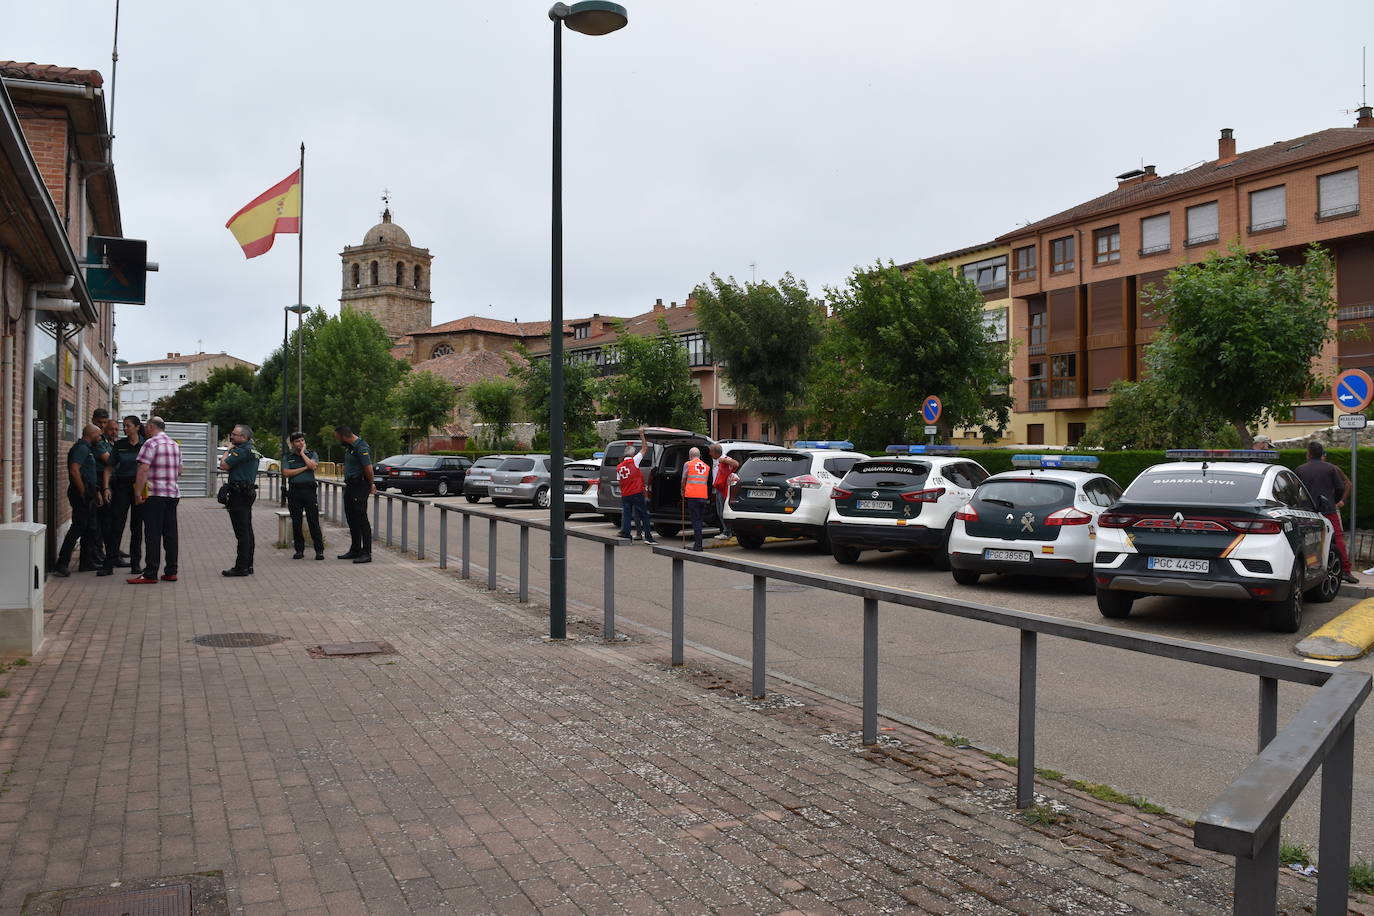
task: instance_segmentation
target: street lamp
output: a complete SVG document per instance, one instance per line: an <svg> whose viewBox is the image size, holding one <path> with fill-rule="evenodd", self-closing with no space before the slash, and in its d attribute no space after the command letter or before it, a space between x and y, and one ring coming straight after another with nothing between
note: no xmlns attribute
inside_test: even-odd
<svg viewBox="0 0 1374 916"><path fill-rule="evenodd" d="M566 540L564 507L563 348L562 155L562 28L564 24L574 31L590 35L603 35L624 27L628 21L624 6L604 0L582 0L573 4L557 3L548 11L553 24L552 189L551 253L550 442L551 461L549 589L550 599L550 639L566 640Z"/></svg>
<svg viewBox="0 0 1374 916"><path fill-rule="evenodd" d="M284 468L288 447L288 428L289 418L287 384L287 362L289 341L288 322L288 314L293 313L298 316L298 351L297 355L298 371L298 430L302 422L303 398L302 399L303 379L301 364L301 324L304 314L310 311L309 307L298 302L284 307L283 322L283 337L281 375L281 382L283 391L282 408L282 432L279 468ZM286 488L284 484L280 489L280 505L286 505Z"/></svg>

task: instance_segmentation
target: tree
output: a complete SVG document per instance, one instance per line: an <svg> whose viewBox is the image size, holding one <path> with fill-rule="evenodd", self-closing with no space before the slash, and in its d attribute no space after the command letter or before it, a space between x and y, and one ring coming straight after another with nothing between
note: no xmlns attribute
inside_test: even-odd
<svg viewBox="0 0 1374 916"><path fill-rule="evenodd" d="M1326 384L1315 368L1324 345L1334 338L1335 303L1332 294L1332 261L1329 254L1315 245L1309 248L1301 265L1283 266L1273 251L1249 253L1237 242L1226 255L1213 253L1201 264L1182 265L1167 274L1163 290L1147 290L1147 302L1163 320L1163 327L1147 349L1146 360L1161 389L1184 402L1206 406L1233 425L1244 448L1253 444L1249 426L1286 416L1294 403Z"/></svg>
<svg viewBox="0 0 1374 916"><path fill-rule="evenodd" d="M222 387L206 405L204 413L208 421L216 425L222 435L226 435L235 425L246 425L253 428L258 411L258 406L252 394L238 383L230 382ZM262 435L268 431L255 427L255 435Z"/></svg>
<svg viewBox="0 0 1374 916"><path fill-rule="evenodd" d="M693 291L699 323L725 376L734 391L737 405L768 418L779 439L790 424L788 419L803 402L813 355L821 337L824 312L822 303L810 296L805 284L786 274L775 285L764 282L742 286L732 278L727 281L712 273L709 283L700 285Z"/></svg>
<svg viewBox="0 0 1374 916"><path fill-rule="evenodd" d="M416 448L419 440L427 438L431 429L442 426L450 419L457 402L457 391L450 382L428 371L409 373L400 380L393 392L391 402L394 414L400 421L407 434L410 449Z"/></svg>
<svg viewBox="0 0 1374 916"><path fill-rule="evenodd" d="M636 335L626 331L623 322L617 322L616 375L607 381L605 408L628 426L665 426L697 430L705 430L700 391L692 382L690 364L686 347L671 333L665 319L659 318L659 333L651 337Z"/></svg>
<svg viewBox="0 0 1374 916"><path fill-rule="evenodd" d="M1237 432L1229 422L1214 411L1180 398L1162 388L1157 378L1150 377L1138 382L1120 380L1111 385L1109 405L1096 413L1078 445L1087 448L1100 447L1106 449L1235 448L1239 443Z"/></svg>
<svg viewBox="0 0 1374 916"><path fill-rule="evenodd" d="M484 441L486 446L498 450L504 448L515 416L517 404L517 389L509 380L493 378L480 381L468 387L465 393L473 411L477 417L486 427Z"/></svg>
<svg viewBox="0 0 1374 916"><path fill-rule="evenodd" d="M325 318L314 328L312 345L305 352L304 365L307 429L312 416L317 429L330 430L327 441L333 442L332 428L344 423L356 430L369 430L372 435L363 434L380 454L385 443L394 448L399 438L392 432L388 436L380 433L394 427L390 396L397 383L410 370L407 364L391 355L392 341L372 316L345 309L339 315ZM281 393L279 387L275 392L278 405ZM294 367L294 351L290 365ZM288 376L287 384L295 384Z"/></svg>
<svg viewBox="0 0 1374 916"><path fill-rule="evenodd" d="M595 365L589 362L572 362L570 354L564 353L564 393L563 400L565 445L569 448L590 447L597 444L596 421L596 406L601 387ZM532 358L525 348L517 346L517 352L523 361L507 356L519 393L542 437L547 441L550 424L550 378L551 362L549 357Z"/></svg>
<svg viewBox="0 0 1374 916"><path fill-rule="evenodd" d="M151 415L160 416L165 420L176 422L206 422L206 382L189 382L170 394L156 400L151 407Z"/></svg>
<svg viewBox="0 0 1374 916"><path fill-rule="evenodd" d="M157 400L152 407L152 414L162 416L165 420L185 422L210 422L218 424L223 432L227 432L226 426L212 415L211 405L227 386L234 385L247 394L253 392L257 383L257 377L253 369L243 365L235 365L213 368L205 381L187 383L174 392ZM254 424L259 418L254 399L250 396L246 412L233 422ZM243 409L246 405L240 399L238 406Z"/></svg>
<svg viewBox="0 0 1374 916"><path fill-rule="evenodd" d="M813 362L810 402L815 426L824 436L850 438L862 447L877 448L889 443L923 441L924 422L919 415L921 399L932 394L940 396L944 409L938 425L946 436L956 428L977 427L987 441L999 435L1008 425L1011 402L1008 345L990 338L984 322L983 297L971 281L946 271L934 271L921 264L904 271L891 263L855 269L842 289L827 289L833 312Z"/></svg>

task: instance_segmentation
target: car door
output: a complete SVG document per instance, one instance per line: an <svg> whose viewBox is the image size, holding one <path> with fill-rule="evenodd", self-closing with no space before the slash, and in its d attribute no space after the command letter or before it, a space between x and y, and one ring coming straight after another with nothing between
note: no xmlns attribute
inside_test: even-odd
<svg viewBox="0 0 1374 916"><path fill-rule="evenodd" d="M1273 498L1292 511L1290 518L1293 526L1290 536L1296 555L1301 557L1305 570L1305 577L1309 582L1320 577L1325 567L1325 554L1322 548L1325 535L1325 525L1305 487L1294 473L1286 469L1281 469L1275 474Z"/></svg>

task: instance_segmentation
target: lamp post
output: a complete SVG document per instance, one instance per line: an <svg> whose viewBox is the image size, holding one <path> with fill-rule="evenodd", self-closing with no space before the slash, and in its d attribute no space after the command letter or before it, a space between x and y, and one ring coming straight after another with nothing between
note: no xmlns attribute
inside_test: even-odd
<svg viewBox="0 0 1374 916"><path fill-rule="evenodd" d="M551 454L549 591L550 599L550 639L566 639L566 540L564 507L563 346L562 157L562 26L587 35L604 35L624 27L628 21L624 6L604 0L582 0L573 4L555 3L548 14L553 23L552 190L551 250L550 443Z"/></svg>

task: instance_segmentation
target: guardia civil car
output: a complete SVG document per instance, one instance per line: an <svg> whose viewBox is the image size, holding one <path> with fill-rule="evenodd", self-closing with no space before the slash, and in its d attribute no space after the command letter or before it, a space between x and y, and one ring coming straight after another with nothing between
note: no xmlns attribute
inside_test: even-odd
<svg viewBox="0 0 1374 916"><path fill-rule="evenodd" d="M756 549L762 546L766 537L793 537L814 538L823 552L829 550L826 532L832 491L854 464L868 456L854 451L851 442L800 440L787 449L773 448L753 452L736 471L740 483L731 488L724 512L725 523L733 531L740 546L746 549Z"/></svg>
<svg viewBox="0 0 1374 916"><path fill-rule="evenodd" d="M948 546L953 578L961 585L975 585L983 574L1005 573L1077 580L1090 593L1094 590L1093 567L1099 517L1117 501L1123 490L1109 477L1097 471L1098 459L1093 456L1063 455L1015 455L1011 461L1015 470L991 476L979 486L969 502L955 513Z"/></svg>
<svg viewBox="0 0 1374 916"><path fill-rule="evenodd" d="M1291 470L1276 464L1277 452L1266 450L1194 450L1167 451L1171 462L1150 467L1129 486L1118 503L1100 517L1094 569L1099 610L1106 618L1126 618L1135 600L1146 595L1200 596L1251 601L1260 624L1278 632L1295 632L1300 628L1304 599L1323 603L1335 598L1341 587L1339 556L1335 548L1331 523L1319 514L1303 484Z"/></svg>
<svg viewBox="0 0 1374 916"><path fill-rule="evenodd" d="M863 550L905 550L929 555L939 569L948 569L947 545L954 514L968 502L976 489L990 474L977 462L961 457L956 446L892 445L885 449L890 457L868 459L856 462L832 493L826 529L832 555L841 564L855 564Z"/></svg>

